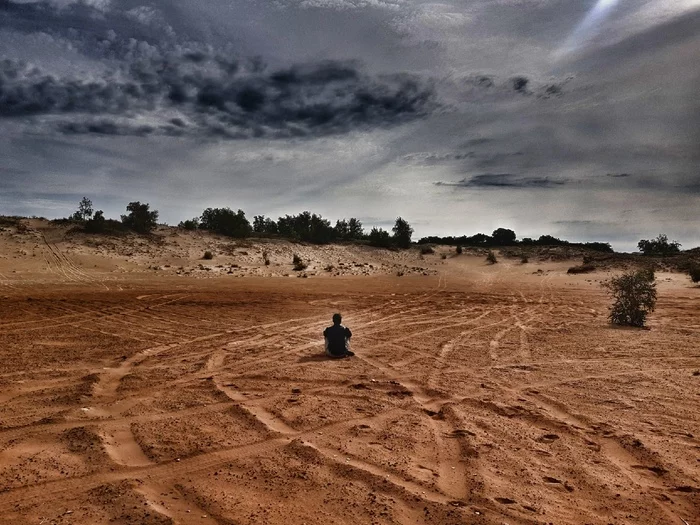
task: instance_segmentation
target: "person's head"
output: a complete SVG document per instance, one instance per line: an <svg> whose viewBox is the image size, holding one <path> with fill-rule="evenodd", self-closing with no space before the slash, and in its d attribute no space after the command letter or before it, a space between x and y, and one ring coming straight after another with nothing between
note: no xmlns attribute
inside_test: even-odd
<svg viewBox="0 0 700 525"><path fill-rule="evenodd" d="M335 313L332 318L333 322L333 323L337 325L341 323L342 319L342 317L340 313Z"/></svg>

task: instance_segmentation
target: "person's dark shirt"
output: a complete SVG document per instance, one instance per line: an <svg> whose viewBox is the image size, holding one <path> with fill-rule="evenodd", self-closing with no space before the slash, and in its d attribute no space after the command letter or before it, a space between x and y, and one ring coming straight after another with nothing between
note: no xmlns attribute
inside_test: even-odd
<svg viewBox="0 0 700 525"><path fill-rule="evenodd" d="M340 324L335 324L329 327L324 330L323 334L328 340L328 349L331 354L336 355L342 355L347 351L346 344L346 338L350 338L352 334L350 329Z"/></svg>

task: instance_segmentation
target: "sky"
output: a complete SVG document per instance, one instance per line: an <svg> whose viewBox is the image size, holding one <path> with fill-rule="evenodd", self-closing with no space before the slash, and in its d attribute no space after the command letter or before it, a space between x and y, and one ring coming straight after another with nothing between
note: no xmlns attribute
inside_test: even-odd
<svg viewBox="0 0 700 525"><path fill-rule="evenodd" d="M664 232L688 249L700 243L700 0L206 0L0 0L0 214L38 215L53 218L69 216L84 195L108 216L118 218L130 201L148 202L169 225L199 215L206 207L228 207L273 217L309 210L332 220L358 216L366 227L390 228L398 215L414 226L415 236L489 233L499 227L512 228L520 238L550 234L573 241L608 241L618 250L633 251L638 241Z"/></svg>

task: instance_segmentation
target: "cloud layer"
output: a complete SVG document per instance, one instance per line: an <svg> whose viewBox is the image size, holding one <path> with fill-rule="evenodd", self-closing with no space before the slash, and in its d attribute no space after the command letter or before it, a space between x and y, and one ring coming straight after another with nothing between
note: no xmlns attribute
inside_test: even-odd
<svg viewBox="0 0 700 525"><path fill-rule="evenodd" d="M409 75L390 75L372 79L351 63L326 62L271 71L255 65L245 64L196 52L156 60L140 60L127 65L119 80L104 78L88 81L55 77L9 60L0 61L0 117L21 118L44 116L51 117L58 131L71 134L90 133L113 135L135 134L199 135L232 138L273 137L293 137L339 133L376 126L391 126L425 114L434 100L434 93L429 84Z"/></svg>
<svg viewBox="0 0 700 525"><path fill-rule="evenodd" d="M129 200L151 201L164 219L174 223L209 206L229 206L272 215L310 209L332 217L363 215L384 226L400 215L410 218L419 235L475 233L503 226L527 236L550 233L578 240L603 240L633 248L639 238L664 231L687 246L700 243L696 225L700 194L700 100L697 95L700 80L700 0L618 2L583 33L577 31L597 1L591 0L463 1L381 0L210 0L204 3L179 0L0 0L0 212L67 215L84 194L111 215L118 215Z"/></svg>

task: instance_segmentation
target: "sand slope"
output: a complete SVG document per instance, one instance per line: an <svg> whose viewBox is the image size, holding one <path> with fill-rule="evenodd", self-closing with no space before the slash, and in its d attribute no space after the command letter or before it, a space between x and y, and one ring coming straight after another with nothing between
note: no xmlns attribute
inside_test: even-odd
<svg viewBox="0 0 700 525"><path fill-rule="evenodd" d="M197 264L202 244L231 241L182 235L158 246L128 247L142 240L95 239L111 246L91 246L39 223L22 232L0 231L0 523L242 524L473 523L498 524L623 524L698 523L700 504L700 290L679 274L660 274L660 302L647 330L615 329L606 324L607 301L597 283L608 274L565 275L570 262L525 264L504 259L489 267L477 256L447 257L346 247L302 247L280 242L237 246L230 256L246 279L216 270L177 271ZM335 310L353 330L354 359L330 361L323 357L321 332ZM297 250L321 269L307 279L292 278L290 254ZM321 270L338 259L355 261L345 276ZM253 262L262 250L279 254L279 268ZM397 278L398 267L421 268ZM278 277L254 277L259 270Z"/></svg>

